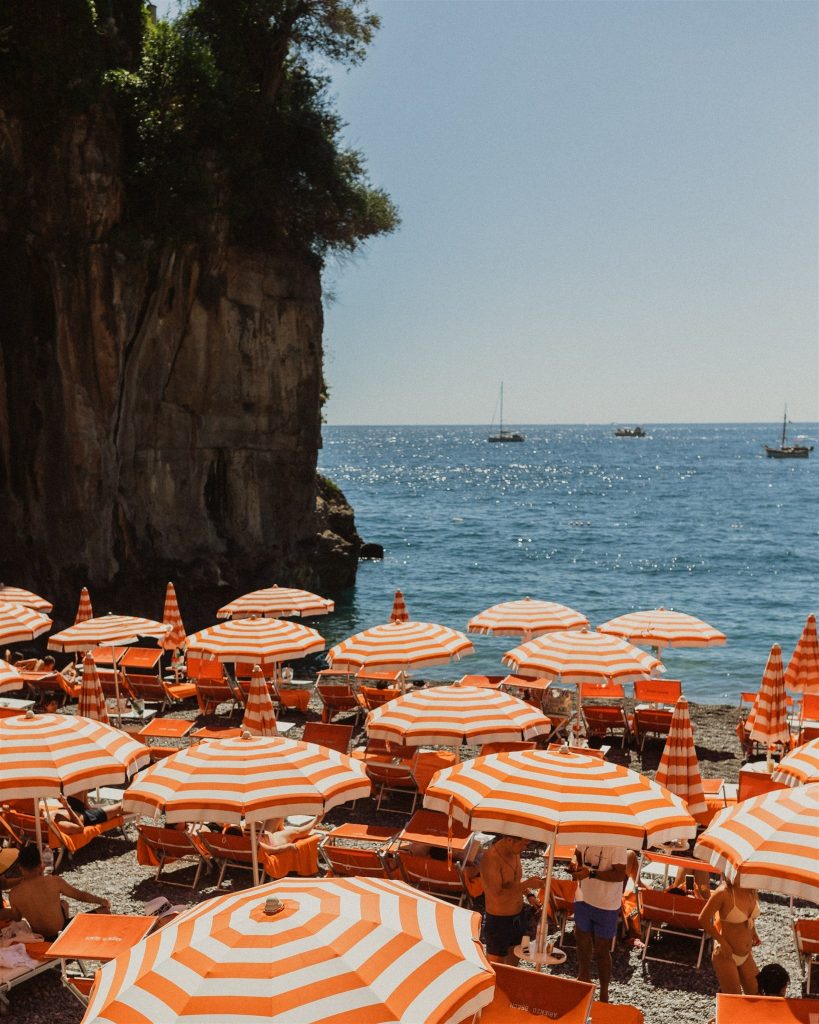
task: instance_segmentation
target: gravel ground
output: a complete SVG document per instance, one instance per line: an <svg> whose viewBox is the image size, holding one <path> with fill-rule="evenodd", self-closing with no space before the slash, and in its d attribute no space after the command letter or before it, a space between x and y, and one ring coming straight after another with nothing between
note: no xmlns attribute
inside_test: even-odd
<svg viewBox="0 0 819 1024"><path fill-rule="evenodd" d="M619 943L613 957L612 1001L635 1004L643 1011L647 1024L704 1024L713 1016L716 982L708 957L699 969L655 963L642 967L639 952ZM192 896L189 890L154 881L152 869L138 866L134 853L135 831L129 828L129 838L103 836L78 853L61 872L73 885L110 898L114 913L142 913L146 901L163 894L174 903L192 903L216 895L213 876L206 876L201 889ZM735 783L742 760L735 732L736 707L691 704L690 709L696 732L697 750L703 775ZM18 1024L79 1024L84 1013L78 1002L61 987L57 970L31 980L11 992L11 1018ZM786 898L761 894L762 913L757 926L764 945L755 953L758 965L778 961L786 967L792 978L790 995L799 995L799 973ZM324 824L331 827L347 819L393 824L400 828L407 816L384 810L376 814L374 800L360 800L352 816L348 807L338 808L327 816ZM643 757L613 748L609 757L653 777L662 749L660 742L648 740ZM320 706L312 700L307 717L288 710L286 717L298 724L288 735L298 738L305 721L319 718ZM696 943L684 940L665 939L661 941L673 956L686 956ZM531 873L541 873L543 864L538 850L530 848L524 867ZM572 977L577 973L574 946L567 943L568 962L556 972ZM187 708L173 712L174 717L195 718L195 709ZM246 886L247 874L234 875L231 885ZM216 720L199 718L196 724L210 724Z"/></svg>

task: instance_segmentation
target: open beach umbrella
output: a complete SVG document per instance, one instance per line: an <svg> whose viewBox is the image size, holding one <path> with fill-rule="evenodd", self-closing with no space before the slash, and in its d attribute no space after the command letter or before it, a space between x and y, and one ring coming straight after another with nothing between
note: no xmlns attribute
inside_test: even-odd
<svg viewBox="0 0 819 1024"><path fill-rule="evenodd" d="M695 746L687 699L680 697L675 707L669 731L658 768L655 774L655 781L680 797L685 803L691 816L704 815L708 810Z"/></svg>
<svg viewBox="0 0 819 1024"><path fill-rule="evenodd" d="M796 692L809 693L819 693L819 640L815 615L810 614L807 619L802 633L792 656L785 671L784 678L786 688Z"/></svg>
<svg viewBox="0 0 819 1024"><path fill-rule="evenodd" d="M698 840L694 852L697 857L724 873L729 880L750 888L762 889L819 903L819 782L790 789L773 791L741 802L720 812Z"/></svg>
<svg viewBox="0 0 819 1024"><path fill-rule="evenodd" d="M231 824L250 824L254 862L254 881L258 883L256 856L255 826L268 819L303 814L320 817L337 805L370 795L371 785L362 764L336 751L283 737L252 737L247 733L236 739L201 742L157 762L141 775L124 794L123 804L126 811L146 815L163 811L168 822L210 821Z"/></svg>
<svg viewBox="0 0 819 1024"><path fill-rule="evenodd" d="M416 668L446 664L474 651L472 643L463 633L439 624L408 621L381 624L354 635L331 648L327 655L328 664L332 669L354 673L362 668L406 671Z"/></svg>
<svg viewBox="0 0 819 1024"><path fill-rule="evenodd" d="M580 629L589 626L588 620L582 613L562 604L525 597L524 599L504 602L490 607L469 620L467 628L469 633L503 636L520 636L527 639L549 632Z"/></svg>
<svg viewBox="0 0 819 1024"><path fill-rule="evenodd" d="M372 710L367 718L366 732L372 738L410 746L429 744L456 746L461 744L480 745L491 742L527 741L549 732L551 728L550 720L538 710L525 702L501 691L468 686L451 685L432 687L404 694Z"/></svg>
<svg viewBox="0 0 819 1024"><path fill-rule="evenodd" d="M53 604L44 598L26 589L10 586L0 583L0 602L5 603L21 604L23 606L42 613L49 613L53 608Z"/></svg>
<svg viewBox="0 0 819 1024"><path fill-rule="evenodd" d="M562 681L579 684L606 681L626 683L650 677L655 670L663 670L659 660L622 639L593 631L582 629L578 630L552 632L533 639L506 653L502 660L519 675L558 678Z"/></svg>
<svg viewBox="0 0 819 1024"><path fill-rule="evenodd" d="M479 939L480 916L419 892L400 881L372 878L284 879L253 889L219 896L194 906L100 970L83 1024L132 1024L139 1022L235 1024L456 1024L470 1019L493 1000L495 973L485 957Z"/></svg>
<svg viewBox="0 0 819 1024"><path fill-rule="evenodd" d="M790 743L790 734L781 650L778 644L774 644L771 649L759 690L746 722L746 728L750 740L764 744L769 749L779 743Z"/></svg>
<svg viewBox="0 0 819 1024"><path fill-rule="evenodd" d="M21 604L9 602L0 602L0 645L21 642L30 641L48 631L53 624L52 620L44 614L27 607Z"/></svg>
<svg viewBox="0 0 819 1024"><path fill-rule="evenodd" d="M793 751L785 755L775 767L772 774L772 780L792 787L813 783L819 783L819 739L814 739L796 747Z"/></svg>
<svg viewBox="0 0 819 1024"><path fill-rule="evenodd" d="M250 616L287 617L299 616L303 617L325 615L334 611L334 601L304 590L274 586L245 594L219 609L216 618L238 618Z"/></svg>
<svg viewBox="0 0 819 1024"><path fill-rule="evenodd" d="M102 691L94 660L90 654L86 654L83 663L83 671L79 690L77 714L81 716L108 724L109 722L105 698Z"/></svg>
<svg viewBox="0 0 819 1024"><path fill-rule="evenodd" d="M170 630L162 640L160 645L167 650L173 650L184 646L186 638L185 628L181 616L174 586L172 582L167 582L163 613L163 623L170 626Z"/></svg>
<svg viewBox="0 0 819 1024"><path fill-rule="evenodd" d="M324 649L325 641L317 631L300 623L285 621L273 618L249 617L220 623L187 636L188 651L202 651L212 654L221 662L246 662L263 665L306 657Z"/></svg>
<svg viewBox="0 0 819 1024"><path fill-rule="evenodd" d="M393 605L389 619L390 622L408 622L410 617L408 612L403 594L401 590L396 590L394 597Z"/></svg>
<svg viewBox="0 0 819 1024"><path fill-rule="evenodd" d="M25 682L23 678L13 666L4 660L0 659L0 693L16 691L20 689L24 686Z"/></svg>
<svg viewBox="0 0 819 1024"><path fill-rule="evenodd" d="M248 731L251 735L266 736L273 736L278 735L277 723L273 704L268 687L260 666L256 665L253 669L242 724L242 728Z"/></svg>
<svg viewBox="0 0 819 1024"><path fill-rule="evenodd" d="M75 625L89 619L93 618L93 612L92 605L88 588L84 586L81 591L74 623Z"/></svg>
<svg viewBox="0 0 819 1024"><path fill-rule="evenodd" d="M598 632L617 636L636 644L647 644L659 650L664 647L707 647L725 644L727 636L699 618L680 612L660 608L653 610L637 611L620 616L598 626Z"/></svg>

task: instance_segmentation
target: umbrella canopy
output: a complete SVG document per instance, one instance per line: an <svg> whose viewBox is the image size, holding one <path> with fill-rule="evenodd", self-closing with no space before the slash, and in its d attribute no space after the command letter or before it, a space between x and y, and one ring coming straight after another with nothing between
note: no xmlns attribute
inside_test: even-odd
<svg viewBox="0 0 819 1024"><path fill-rule="evenodd" d="M83 672L79 692L77 713L81 716L108 724L108 717L105 698L102 691L94 660L88 653L83 660Z"/></svg>
<svg viewBox="0 0 819 1024"><path fill-rule="evenodd" d="M299 616L303 617L325 615L334 611L334 601L304 590L274 586L245 594L219 609L216 618L238 618L252 616L292 617Z"/></svg>
<svg viewBox="0 0 819 1024"><path fill-rule="evenodd" d="M619 638L588 630L549 632L506 653L502 659L520 675L531 676L560 677L562 681L578 683L592 683L604 680L625 683L649 677L654 670L663 670L658 659Z"/></svg>
<svg viewBox="0 0 819 1024"><path fill-rule="evenodd" d="M807 618L805 626L785 672L784 677L786 688L794 691L806 693L819 693L819 640L815 615L811 614Z"/></svg>
<svg viewBox="0 0 819 1024"><path fill-rule="evenodd" d="M354 672L362 668L406 671L414 667L418 668L446 664L474 651L472 643L463 633L438 624L409 621L382 624L356 634L330 649L326 659L332 669Z"/></svg>
<svg viewBox="0 0 819 1024"><path fill-rule="evenodd" d="M10 586L0 583L0 602L19 604L42 613L49 613L53 608L53 604L36 594L26 589Z"/></svg>
<svg viewBox="0 0 819 1024"><path fill-rule="evenodd" d="M84 586L81 591L76 615L74 625L78 624L87 620L93 618L93 612L92 605L88 588Z"/></svg>
<svg viewBox="0 0 819 1024"><path fill-rule="evenodd" d="M492 1000L495 974L486 960L479 939L480 916L418 892L400 881L370 878L284 879L253 889L219 896L194 906L100 970L84 1024L133 1024L134 1020L184 1024L188 1021L233 1022L240 1024L368 1024L374 1022L453 1024L469 1019Z"/></svg>
<svg viewBox="0 0 819 1024"><path fill-rule="evenodd" d="M702 833L695 847L695 855L743 886L771 891L819 903L819 783L790 789L773 791L741 802L720 812L706 831Z"/></svg>
<svg viewBox="0 0 819 1024"><path fill-rule="evenodd" d="M251 617L220 623L187 636L188 651L202 651L215 655L220 662L245 662L265 664L301 658L324 650L325 642L318 632L300 623L289 622L272 618Z"/></svg>
<svg viewBox="0 0 819 1024"><path fill-rule="evenodd" d="M179 608L175 590L173 583L169 581L167 585L163 613L163 623L171 627L170 630L161 642L161 646L167 650L172 650L182 647L185 643L186 635Z"/></svg>
<svg viewBox="0 0 819 1024"><path fill-rule="evenodd" d="M69 795L100 786L121 784L150 761L149 750L121 731L97 721L79 716L29 715L0 719L0 800L17 800L59 796L61 792Z"/></svg>
<svg viewBox="0 0 819 1024"><path fill-rule="evenodd" d="M509 601L494 605L468 621L468 632L485 635L534 637L549 632L581 629L588 626L589 622L583 614L567 606L553 602L538 600L527 597L521 600Z"/></svg>
<svg viewBox="0 0 819 1024"><path fill-rule="evenodd" d="M48 631L53 624L52 620L42 613L17 603L7 602L0 602L0 644L30 641Z"/></svg>
<svg viewBox="0 0 819 1024"><path fill-rule="evenodd" d="M394 597L394 601L389 619L390 622L404 622L409 621L409 615L403 594L401 590L396 590Z"/></svg>
<svg viewBox="0 0 819 1024"><path fill-rule="evenodd" d="M772 776L773 781L792 786L796 786L813 783L819 783L819 739L814 739L799 746L783 757L779 763L774 769Z"/></svg>
<svg viewBox="0 0 819 1024"><path fill-rule="evenodd" d="M91 618L73 625L64 630L54 634L48 640L48 649L66 652L85 651L99 645L131 644L143 637L163 639L170 629L166 624L140 617L109 614L104 616Z"/></svg>
<svg viewBox="0 0 819 1024"><path fill-rule="evenodd" d="M265 736L273 736L278 735L275 712L267 683L260 667L256 664L253 668L242 724L243 729L254 735Z"/></svg>
<svg viewBox="0 0 819 1024"><path fill-rule="evenodd" d="M16 691L24 686L24 679L14 667L4 660L0 659L0 693Z"/></svg>
<svg viewBox="0 0 819 1024"><path fill-rule="evenodd" d="M790 741L790 731L788 723L787 705L781 649L778 644L774 644L771 649L760 687L747 720L746 726L750 740L765 744L769 747L781 742L786 743Z"/></svg>
<svg viewBox="0 0 819 1024"><path fill-rule="evenodd" d="M680 697L675 707L670 728L659 765L655 775L655 781L677 795L686 803L689 813L693 816L704 814L709 810L704 794L701 775L695 747L687 699Z"/></svg>
<svg viewBox="0 0 819 1024"><path fill-rule="evenodd" d="M658 649L664 647L706 647L725 644L727 638L724 634L699 618L684 613L658 608L660 609L633 612L612 619L598 627L598 632L617 636L635 643L647 644Z"/></svg>
<svg viewBox="0 0 819 1024"><path fill-rule="evenodd" d="M371 738L412 746L427 744L458 745L531 740L551 730L550 720L529 704L503 692L477 687L452 685L427 688L402 695L372 710L368 716L366 730Z"/></svg>

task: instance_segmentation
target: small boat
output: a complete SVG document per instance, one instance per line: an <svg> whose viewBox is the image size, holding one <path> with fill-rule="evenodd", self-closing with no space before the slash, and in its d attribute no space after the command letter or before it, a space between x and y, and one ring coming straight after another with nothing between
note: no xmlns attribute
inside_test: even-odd
<svg viewBox="0 0 819 1024"><path fill-rule="evenodd" d="M505 430L503 426L503 383L500 384L500 405L499 428L497 433L490 433L487 439L490 442L525 442L525 435L515 431Z"/></svg>
<svg viewBox="0 0 819 1024"><path fill-rule="evenodd" d="M785 458L808 458L810 454L813 450L813 446L798 444L786 445L787 417L787 406L784 414L781 441L780 446L774 447L768 445L764 445L765 452L767 457L780 459Z"/></svg>
<svg viewBox="0 0 819 1024"><path fill-rule="evenodd" d="M614 434L618 437L646 437L647 435L645 430L640 426L636 426L631 428L623 427L615 429Z"/></svg>

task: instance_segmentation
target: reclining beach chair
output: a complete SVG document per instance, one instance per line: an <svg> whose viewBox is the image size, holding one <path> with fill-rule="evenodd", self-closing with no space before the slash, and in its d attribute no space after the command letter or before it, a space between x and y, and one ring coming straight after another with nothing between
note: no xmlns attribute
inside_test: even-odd
<svg viewBox="0 0 819 1024"><path fill-rule="evenodd" d="M394 830L383 828L369 841L356 836L348 843L344 836L328 834L319 843L319 854L329 876L354 876L388 878L395 878L399 874L388 852L389 845L395 837ZM371 830L378 829L378 825Z"/></svg>
<svg viewBox="0 0 819 1024"><path fill-rule="evenodd" d="M550 890L549 911L559 931L558 945L562 945L565 939L567 923L574 918L574 906L577 883L574 879L557 878L553 877L551 881Z"/></svg>
<svg viewBox="0 0 819 1024"><path fill-rule="evenodd" d="M411 798L411 804L406 813L413 814L419 795L417 784L412 769L412 762L389 755L368 754L364 759L365 772L372 782L376 797L376 809L380 810L386 794L403 794ZM390 807L394 812L398 808Z"/></svg>
<svg viewBox="0 0 819 1024"><path fill-rule="evenodd" d="M137 851L137 862L143 865L148 864L158 866L155 878L169 884L196 890L202 870L207 864L202 848L187 831L139 823L137 827L138 832ZM192 881L180 881L178 875L171 877L163 873L167 864L180 861L196 864L196 869Z"/></svg>
<svg viewBox="0 0 819 1024"><path fill-rule="evenodd" d="M518 751L535 749L538 744L534 741L499 741L485 743L480 749L480 756L498 753Z"/></svg>
<svg viewBox="0 0 819 1024"><path fill-rule="evenodd" d="M655 679L637 680L634 684L634 696L636 704L633 717L635 737L642 752L647 737L651 735L661 738L666 738L670 730L674 707L681 694L682 689L680 680Z"/></svg>
<svg viewBox="0 0 819 1024"><path fill-rule="evenodd" d="M360 696L363 701L366 710L370 711L385 704L401 695L401 690L397 688L380 687L360 684L359 689Z"/></svg>
<svg viewBox="0 0 819 1024"><path fill-rule="evenodd" d="M441 859L426 855L417 855L399 848L396 854L397 864L403 880L414 888L462 906L470 900L460 862L453 858L450 863L446 858Z"/></svg>
<svg viewBox="0 0 819 1024"><path fill-rule="evenodd" d="M59 823L41 810L40 817L40 828L42 837L52 851L55 851L54 870L58 870L65 855L71 859L75 853L104 833L119 830L123 837L127 838L124 830L125 817L121 815L97 824L84 826L80 832L65 832L60 828ZM37 829L36 820L33 813L27 813L10 806L4 806L2 816L6 830L17 836L16 843L21 846L28 842L37 843Z"/></svg>
<svg viewBox="0 0 819 1024"><path fill-rule="evenodd" d="M805 987L804 991L806 995L810 995L812 987L812 972L814 967L819 965L819 918L794 918L792 920L796 950L799 961L801 973Z"/></svg>
<svg viewBox="0 0 819 1024"><path fill-rule="evenodd" d="M253 861L251 841L250 836L240 835L232 833L221 833L202 831L196 836L201 842L207 854L219 867L219 873L215 888L220 889L228 868L252 872Z"/></svg>
<svg viewBox="0 0 819 1024"><path fill-rule="evenodd" d="M591 983L577 981L555 975L542 973L500 963L492 963L496 977L495 995L491 1004L483 1009L480 1018L481 1024L520 1024L548 1020L557 1024L585 1024L590 1019L595 986Z"/></svg>
<svg viewBox="0 0 819 1024"><path fill-rule="evenodd" d="M758 772L740 771L739 777L737 803L776 790L789 789L786 783L775 782L767 772Z"/></svg>
<svg viewBox="0 0 819 1024"><path fill-rule="evenodd" d="M316 691L322 703L322 722L330 723L336 715L350 711L355 711L355 720L356 724L365 709L363 702L351 684L336 673L326 673L324 670L318 674L316 685Z"/></svg>
<svg viewBox="0 0 819 1024"><path fill-rule="evenodd" d="M346 754L348 754L354 726L337 723L307 722L304 727L302 738L303 742L310 742Z"/></svg>
<svg viewBox="0 0 819 1024"><path fill-rule="evenodd" d="M187 661L188 678L194 685L196 698L202 714L207 715L215 712L219 705L226 703L231 705L231 715L240 702L238 693L231 686L225 674L223 665L215 659L207 659L189 654Z"/></svg>
<svg viewBox="0 0 819 1024"><path fill-rule="evenodd" d="M802 697L798 731L798 744L804 743L812 739L819 738L819 694L813 693L804 693Z"/></svg>
<svg viewBox="0 0 819 1024"><path fill-rule="evenodd" d="M647 924L641 961L653 961L700 968L708 937L706 933L699 925L698 919L707 902L699 896L684 896L664 891L637 887L637 904L641 923ZM668 936L668 934L698 942L696 963L665 957L650 955L652 937Z"/></svg>
<svg viewBox="0 0 819 1024"><path fill-rule="evenodd" d="M617 683L580 684L581 713L588 736L605 737L610 734L620 734L622 749L629 747L631 737L631 729L625 709L625 692L622 685Z"/></svg>

